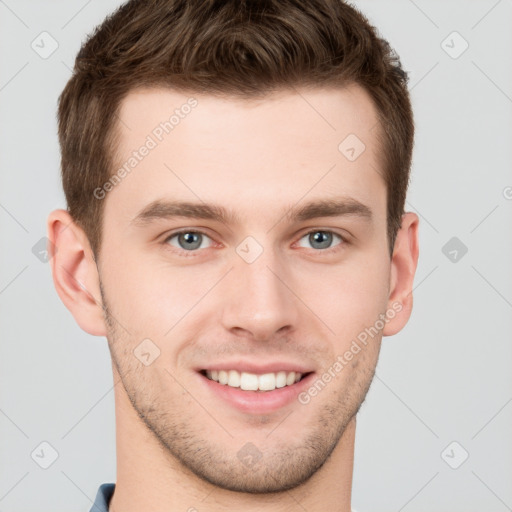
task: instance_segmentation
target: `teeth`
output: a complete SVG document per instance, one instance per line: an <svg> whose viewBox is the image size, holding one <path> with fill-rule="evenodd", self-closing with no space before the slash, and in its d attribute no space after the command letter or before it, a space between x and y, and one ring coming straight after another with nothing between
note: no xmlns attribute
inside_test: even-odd
<svg viewBox="0 0 512 512"><path fill-rule="evenodd" d="M282 371L281 371L276 374L275 383L276 384L276 388L281 388L287 385L287 376L286 372Z"/></svg>
<svg viewBox="0 0 512 512"><path fill-rule="evenodd" d="M228 385L232 386L233 387L240 387L241 385L241 378L240 374L236 371L234 370L230 370L228 374Z"/></svg>
<svg viewBox="0 0 512 512"><path fill-rule="evenodd" d="M269 373L260 375L244 372L241 373L235 370L207 370L206 374L209 379L219 382L221 384L249 391L269 391L291 385L300 380L303 374L294 371L290 372L280 371L276 373Z"/></svg>
<svg viewBox="0 0 512 512"><path fill-rule="evenodd" d="M224 385L228 383L228 381L229 377L227 372L222 370L218 373L219 383Z"/></svg>
<svg viewBox="0 0 512 512"><path fill-rule="evenodd" d="M240 376L240 388L244 390L257 390L259 386L259 379L257 375L248 373L242 372ZM229 382L228 385L232 385Z"/></svg>

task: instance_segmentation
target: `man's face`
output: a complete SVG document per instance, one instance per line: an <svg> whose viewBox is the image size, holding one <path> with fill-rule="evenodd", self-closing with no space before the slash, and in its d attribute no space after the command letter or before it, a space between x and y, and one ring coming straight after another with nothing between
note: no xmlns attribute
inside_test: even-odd
<svg viewBox="0 0 512 512"><path fill-rule="evenodd" d="M390 261L386 233L386 190L382 175L382 156L377 143L377 115L368 95L356 85L345 89L284 92L256 102L195 95L197 106L182 109L189 96L163 89L134 92L125 99L120 114L119 168L144 144L151 149L106 196L99 268L104 303L107 307L108 338L114 365L128 398L138 414L166 450L166 454L206 481L227 489L257 493L293 488L308 479L325 463L366 396L378 359L383 326L377 319L389 309ZM200 370L263 370L249 373L279 373L275 363L285 371L297 369L308 375L300 382L271 391L242 390L209 380ZM233 215L223 219L165 215L171 209L163 206L146 210L157 201L215 205ZM334 216L304 207L321 201L344 204ZM360 334L371 327L371 334L350 361L343 357ZM183 114L168 133L157 128L177 109ZM331 379L309 392L330 369ZM242 377L243 382L254 382L252 375Z"/></svg>

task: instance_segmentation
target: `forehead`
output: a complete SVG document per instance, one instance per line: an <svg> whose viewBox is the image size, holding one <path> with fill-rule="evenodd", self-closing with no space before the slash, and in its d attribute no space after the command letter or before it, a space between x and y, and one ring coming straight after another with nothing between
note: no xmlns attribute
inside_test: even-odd
<svg viewBox="0 0 512 512"><path fill-rule="evenodd" d="M188 94L168 89L143 89L132 92L122 101L117 128L119 136L114 173L124 167L123 180L108 194L108 206L122 209L126 216L155 200L164 198L227 203L256 215L261 214L281 199L284 205L296 203L307 194L309 200L321 197L347 195L365 203L382 201L383 187L381 153L377 136L379 128L376 109L369 95L360 86L352 85L337 89L303 89L279 91L258 99L245 99L198 94Z"/></svg>
<svg viewBox="0 0 512 512"><path fill-rule="evenodd" d="M334 88L284 89L269 93L260 98L248 99L231 96L223 96L194 93L184 93L166 88L144 88L131 91L121 102L118 128L126 142L141 131L148 133L155 131L155 137L169 134L162 125L169 121L174 132L184 132L188 126L199 136L201 132L215 127L215 133L221 135L219 128L226 131L230 125L236 129L247 127L266 130L286 128L288 133L296 137L301 134L313 143L315 138L335 134L334 141L350 130L362 139L369 139L368 129L372 131L378 123L375 106L369 94L361 87L355 84L350 84L343 87ZM192 118L186 123L180 123L187 117ZM299 126L295 125L296 120L300 122Z"/></svg>

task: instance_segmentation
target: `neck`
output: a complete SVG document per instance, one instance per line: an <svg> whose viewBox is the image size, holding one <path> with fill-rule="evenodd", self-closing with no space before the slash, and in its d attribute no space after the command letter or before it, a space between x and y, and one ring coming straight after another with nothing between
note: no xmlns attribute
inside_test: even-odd
<svg viewBox="0 0 512 512"><path fill-rule="evenodd" d="M236 509L248 512L291 512L299 509L311 512L350 512L356 418L352 418L331 455L311 478L297 487L269 494L252 494L236 492L215 486L201 479L185 467L163 447L134 410L120 382L115 388L117 468L116 486L109 508L109 512L138 512L145 509L154 512L171 512L175 511L198 512L205 509L211 512L231 512Z"/></svg>

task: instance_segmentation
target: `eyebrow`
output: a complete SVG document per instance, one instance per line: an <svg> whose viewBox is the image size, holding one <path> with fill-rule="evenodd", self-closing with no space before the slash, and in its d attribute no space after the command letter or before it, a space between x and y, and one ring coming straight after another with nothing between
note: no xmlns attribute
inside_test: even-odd
<svg viewBox="0 0 512 512"><path fill-rule="evenodd" d="M227 224L241 224L241 217L234 211L217 204L167 200L155 200L145 207L134 217L130 223L136 226L143 227L157 220L167 220L178 217L212 220ZM285 218L290 222L301 222L317 218L324 217L356 216L368 222L372 221L372 210L364 204L352 198L336 198L311 201L302 206L295 206L289 207L281 218Z"/></svg>

